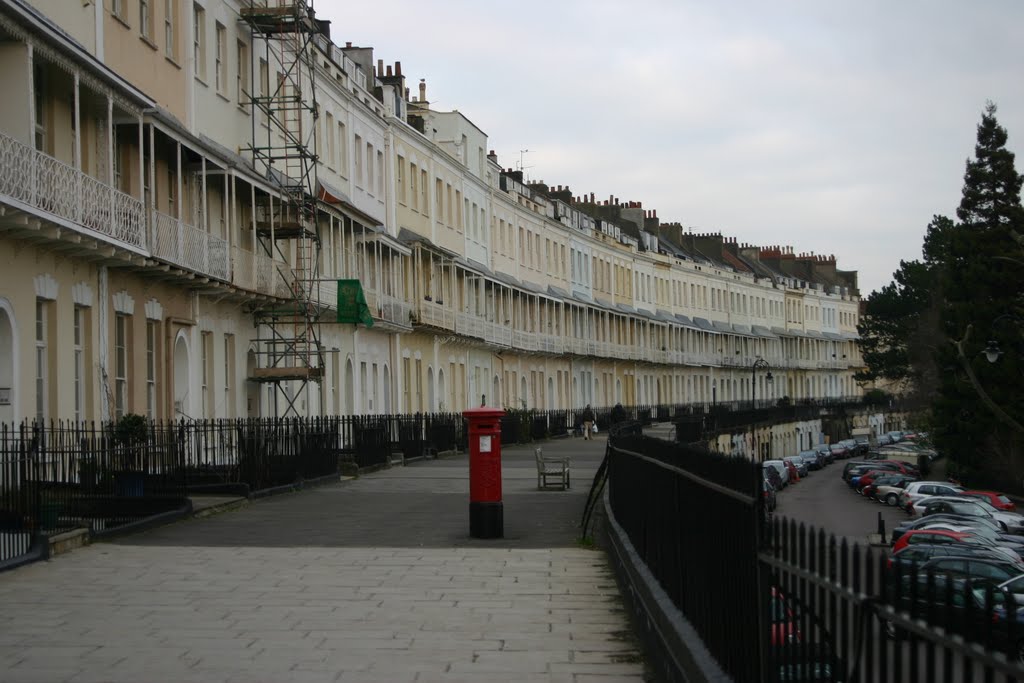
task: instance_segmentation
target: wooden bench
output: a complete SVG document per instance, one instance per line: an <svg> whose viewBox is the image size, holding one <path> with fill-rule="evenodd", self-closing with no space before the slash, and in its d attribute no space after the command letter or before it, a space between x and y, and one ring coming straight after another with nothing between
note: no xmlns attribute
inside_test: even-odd
<svg viewBox="0 0 1024 683"><path fill-rule="evenodd" d="M557 486L562 490L570 489L570 461L568 456L555 458L544 457L541 447L536 447L535 456L537 469L538 489L543 489Z"/></svg>

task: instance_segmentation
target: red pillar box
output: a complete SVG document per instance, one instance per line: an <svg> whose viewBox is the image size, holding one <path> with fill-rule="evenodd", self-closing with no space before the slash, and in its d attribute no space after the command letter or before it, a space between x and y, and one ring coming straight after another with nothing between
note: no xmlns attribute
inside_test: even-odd
<svg viewBox="0 0 1024 683"><path fill-rule="evenodd" d="M500 409L482 407L467 410L462 413L468 422L470 463L470 535L474 538L487 539L503 537L503 514L501 468L501 418L506 412Z"/></svg>

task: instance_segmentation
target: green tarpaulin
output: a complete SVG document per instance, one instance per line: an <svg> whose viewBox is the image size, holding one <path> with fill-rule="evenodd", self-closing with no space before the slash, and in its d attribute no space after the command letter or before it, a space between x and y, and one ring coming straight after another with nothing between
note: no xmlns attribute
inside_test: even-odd
<svg viewBox="0 0 1024 683"><path fill-rule="evenodd" d="M373 319L359 280L353 279L338 280L337 322L357 324L362 323L367 327L372 327Z"/></svg>

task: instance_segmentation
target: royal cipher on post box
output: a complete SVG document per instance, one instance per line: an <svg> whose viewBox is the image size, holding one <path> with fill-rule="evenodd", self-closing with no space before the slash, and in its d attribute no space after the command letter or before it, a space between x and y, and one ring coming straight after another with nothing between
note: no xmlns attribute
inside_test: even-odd
<svg viewBox="0 0 1024 683"><path fill-rule="evenodd" d="M470 492L470 537L486 539L503 537L503 516L501 458L501 418L505 413L501 409L481 407L467 410L463 413L468 425Z"/></svg>

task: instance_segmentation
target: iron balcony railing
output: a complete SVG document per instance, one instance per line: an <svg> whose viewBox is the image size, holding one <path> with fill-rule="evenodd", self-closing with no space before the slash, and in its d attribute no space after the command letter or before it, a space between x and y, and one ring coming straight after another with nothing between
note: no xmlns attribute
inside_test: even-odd
<svg viewBox="0 0 1024 683"><path fill-rule="evenodd" d="M230 281L230 264L227 240L217 237L183 221L155 210L152 212L151 249L153 256L190 270L224 281Z"/></svg>
<svg viewBox="0 0 1024 683"><path fill-rule="evenodd" d="M0 132L0 193L34 208L54 215L121 243L139 249L146 249L145 217L143 202L114 188L55 158L34 149Z"/></svg>

